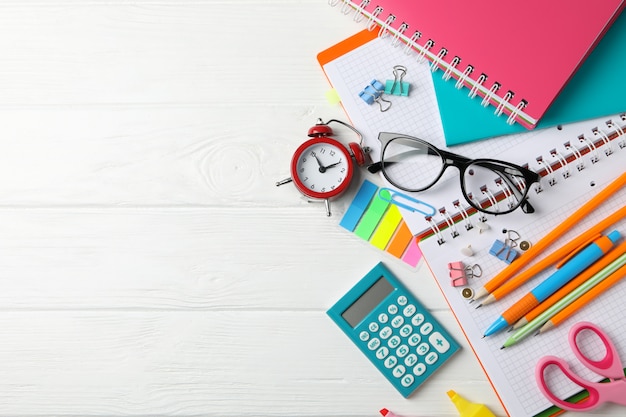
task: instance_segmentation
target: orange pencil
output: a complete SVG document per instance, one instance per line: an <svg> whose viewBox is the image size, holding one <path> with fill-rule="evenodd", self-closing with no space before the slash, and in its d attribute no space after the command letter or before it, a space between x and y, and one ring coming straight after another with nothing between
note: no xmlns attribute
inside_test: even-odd
<svg viewBox="0 0 626 417"><path fill-rule="evenodd" d="M615 180L588 201L554 229L488 282L481 288L476 291L475 300L485 297L493 293L544 250L571 228L592 212L596 208L626 184L626 171ZM515 288L525 282L540 271L562 259L575 249L591 239L607 227L626 216L626 206L617 211L600 223L594 226L546 258L540 261L531 268L519 275L511 286ZM493 298L497 299L509 293L512 289L500 290Z"/></svg>
<svg viewBox="0 0 626 417"><path fill-rule="evenodd" d="M588 279L600 271L616 259L626 251L626 240L625 240L609 252L598 261L560 289L514 324L513 329L520 328L531 321L572 291Z"/></svg>
<svg viewBox="0 0 626 417"><path fill-rule="evenodd" d="M587 292L558 313L548 321L540 328L538 333L543 333L558 325L573 314L582 307L587 304L598 295L622 279L626 274L626 263L608 277L599 283Z"/></svg>
<svg viewBox="0 0 626 417"><path fill-rule="evenodd" d="M584 246L594 240L599 234L599 233L620 220L626 216L626 206L625 206L579 235L574 239L541 260L510 280L504 283L485 298L483 300L479 306L489 304L502 298L548 267L554 264L559 264L579 248ZM515 264L518 260L510 264Z"/></svg>
<svg viewBox="0 0 626 417"><path fill-rule="evenodd" d="M563 286L573 279L600 259L613 248L621 238L621 234L618 230L614 230L606 235L602 235L573 256L567 262L502 313L485 331L484 336L489 336L513 324L534 308L538 306Z"/></svg>

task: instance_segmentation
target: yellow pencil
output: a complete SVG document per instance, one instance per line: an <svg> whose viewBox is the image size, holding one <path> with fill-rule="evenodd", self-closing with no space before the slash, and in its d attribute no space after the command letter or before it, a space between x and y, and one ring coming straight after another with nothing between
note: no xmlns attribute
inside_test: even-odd
<svg viewBox="0 0 626 417"><path fill-rule="evenodd" d="M596 285L583 295L570 304L554 316L541 327L538 332L540 334L545 332L552 328L557 326L604 291L626 276L626 264L625 264L608 277Z"/></svg>

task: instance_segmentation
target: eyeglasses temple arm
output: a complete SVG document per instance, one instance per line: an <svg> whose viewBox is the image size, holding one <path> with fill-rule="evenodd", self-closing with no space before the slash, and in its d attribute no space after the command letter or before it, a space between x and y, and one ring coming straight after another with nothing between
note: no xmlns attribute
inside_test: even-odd
<svg viewBox="0 0 626 417"><path fill-rule="evenodd" d="M394 164L395 163L399 162L404 158L410 157L411 155L416 153L421 154L423 153L423 149L416 149L400 153L394 155L392 159L384 161L384 165L386 167ZM383 167L383 162L381 161L369 165L367 168L370 173L375 173L380 172ZM428 154L433 155L439 155L429 147L428 150Z"/></svg>
<svg viewBox="0 0 626 417"><path fill-rule="evenodd" d="M367 170L371 173L377 173L381 171L382 167L382 161L380 161L375 163L374 163L367 166Z"/></svg>

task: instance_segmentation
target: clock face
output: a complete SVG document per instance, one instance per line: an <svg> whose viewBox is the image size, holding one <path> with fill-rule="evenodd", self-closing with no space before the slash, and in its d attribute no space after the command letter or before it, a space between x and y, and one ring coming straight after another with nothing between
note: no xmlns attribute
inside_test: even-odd
<svg viewBox="0 0 626 417"><path fill-rule="evenodd" d="M348 187L353 171L353 164L347 151L338 141L327 137L319 137L308 140L295 151L292 161L292 178L296 186L304 195L314 198L325 199L338 195Z"/></svg>

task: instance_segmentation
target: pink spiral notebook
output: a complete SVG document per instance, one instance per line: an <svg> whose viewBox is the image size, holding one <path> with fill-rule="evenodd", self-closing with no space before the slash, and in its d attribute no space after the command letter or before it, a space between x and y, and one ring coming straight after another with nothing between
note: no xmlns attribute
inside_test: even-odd
<svg viewBox="0 0 626 417"><path fill-rule="evenodd" d="M380 36L392 36L399 45L402 40L407 52L413 51L431 61L433 70L445 71L445 77L455 78L457 88L467 87L469 96L481 100L484 106L494 105L496 115L508 115L507 120L510 124L517 122L528 128L533 128L562 89L623 9L626 0L528 0L520 1L484 0L467 1L405 0L343 0L330 3L340 4L343 12L352 16L355 21L365 22L369 29L378 31Z"/></svg>

